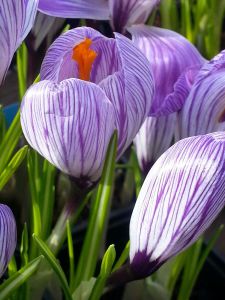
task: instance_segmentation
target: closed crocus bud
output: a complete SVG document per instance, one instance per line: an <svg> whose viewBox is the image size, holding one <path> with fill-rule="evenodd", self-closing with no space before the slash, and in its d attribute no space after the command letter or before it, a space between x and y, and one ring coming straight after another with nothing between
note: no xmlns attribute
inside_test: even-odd
<svg viewBox="0 0 225 300"><path fill-rule="evenodd" d="M201 68L194 81L194 83L190 90L190 92L178 116L178 131L176 137L177 140L190 136L225 130L225 51L224 50Z"/></svg>
<svg viewBox="0 0 225 300"><path fill-rule="evenodd" d="M9 67L14 54L17 49L23 41L31 29L36 15L38 2L40 0L1 0L0 3L0 63L0 85L4 78Z"/></svg>
<svg viewBox="0 0 225 300"><path fill-rule="evenodd" d="M5 271L10 260L15 250L17 240L16 223L13 214L11 210L8 206L1 204L0 205L0 277L2 276Z"/></svg>
<svg viewBox="0 0 225 300"><path fill-rule="evenodd" d="M224 206L225 202L225 132L215 132L215 133L187 138L178 142L166 151L156 162L148 174L142 187L133 211L130 223L130 269L129 276L137 279L148 276L160 267L163 263L195 242L199 237L210 225Z"/></svg>

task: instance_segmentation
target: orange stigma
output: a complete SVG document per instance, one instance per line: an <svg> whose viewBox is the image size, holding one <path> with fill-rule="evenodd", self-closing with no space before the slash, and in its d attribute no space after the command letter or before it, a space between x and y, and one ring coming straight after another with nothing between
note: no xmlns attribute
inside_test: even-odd
<svg viewBox="0 0 225 300"><path fill-rule="evenodd" d="M90 74L92 66L97 56L97 54L94 50L90 49L91 43L92 45L92 40L88 38L87 37L84 41L77 45L73 48L73 52L72 59L76 61L78 65L79 79L85 80L88 81L90 80Z"/></svg>

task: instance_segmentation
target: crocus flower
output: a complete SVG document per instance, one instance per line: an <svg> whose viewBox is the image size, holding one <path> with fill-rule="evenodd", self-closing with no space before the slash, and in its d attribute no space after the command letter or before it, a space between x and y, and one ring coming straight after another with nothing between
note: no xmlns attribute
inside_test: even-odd
<svg viewBox="0 0 225 300"><path fill-rule="evenodd" d="M14 54L17 49L30 31L34 21L37 10L38 0L20 0L22 1L14 0L1 0L0 3L0 59L0 85L4 78L9 67Z"/></svg>
<svg viewBox="0 0 225 300"><path fill-rule="evenodd" d="M43 81L29 89L23 100L21 111L21 121L24 134L31 146L60 169L78 179L82 177L86 181L94 182L100 177L104 159L109 140L114 130L118 129L118 157L129 146L144 120L149 112L154 88L150 66L142 53L124 36L117 34L115 39L108 39L93 29L83 27L71 30L59 37L52 45L46 55L41 68L41 77Z"/></svg>
<svg viewBox="0 0 225 300"><path fill-rule="evenodd" d="M178 142L166 151L157 161L149 172L142 187L133 211L130 223L130 264L133 278L141 278L149 275L157 269L166 261L189 246L196 241L199 237L210 225L225 205L225 132L217 132L210 134L187 138Z"/></svg>
<svg viewBox="0 0 225 300"><path fill-rule="evenodd" d="M190 90L190 92L178 116L178 132L175 138L179 139L190 136L225 130L225 59L225 51L223 51L203 66L195 78L194 83Z"/></svg>
<svg viewBox="0 0 225 300"><path fill-rule="evenodd" d="M181 108L184 102L184 95L187 95L196 73L205 61L198 51L189 41L179 34L170 30L142 25L136 25L127 29L132 35L133 43L142 51L147 58L151 67L152 67L156 85L152 108L150 114L152 117L147 118L134 141L140 166L144 173L146 173L159 156L171 145L174 136L176 115L171 113L176 111ZM186 89L184 89L184 81L186 84Z"/></svg>
<svg viewBox="0 0 225 300"><path fill-rule="evenodd" d="M14 252L16 245L17 238L16 227L16 223L13 214L11 210L8 206L1 204L0 205L0 277L2 276L5 271L8 264Z"/></svg>

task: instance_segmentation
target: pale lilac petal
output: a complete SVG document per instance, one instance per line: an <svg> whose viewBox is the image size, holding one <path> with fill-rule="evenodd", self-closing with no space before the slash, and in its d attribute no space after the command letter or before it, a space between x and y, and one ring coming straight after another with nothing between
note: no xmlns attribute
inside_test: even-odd
<svg viewBox="0 0 225 300"><path fill-rule="evenodd" d="M11 210L8 206L1 204L0 205L0 277L1 277L6 269L9 262L12 257L16 247L17 239L17 232L15 219Z"/></svg>
<svg viewBox="0 0 225 300"><path fill-rule="evenodd" d="M167 95L161 108L161 114L166 115L179 111L183 106L190 92L192 86L199 72L200 68L200 66L194 66L196 67L192 67L186 68L186 69L180 76L176 82L174 86L174 88L173 92L168 95Z"/></svg>
<svg viewBox="0 0 225 300"><path fill-rule="evenodd" d="M159 117L147 117L147 118L140 129L134 140L135 149L137 154L139 165L146 176L148 172L157 159L171 146L175 131L176 115L171 113L169 116L163 117L165 116Z"/></svg>
<svg viewBox="0 0 225 300"><path fill-rule="evenodd" d="M79 74L77 64L72 58L73 50L74 47L88 38L92 40L91 49L97 52L97 57L93 65L90 78L92 82L98 83L107 76L112 74L120 69L120 63L117 49L116 48L116 44L114 39L109 39L100 34L99 32L91 28L85 27L80 27L66 32L58 38L56 40L50 47L45 57L40 71L41 79L45 79L52 80L58 82L71 77L77 78Z"/></svg>
<svg viewBox="0 0 225 300"><path fill-rule="evenodd" d="M224 206L225 202L224 196L225 192L225 132L218 132L216 133L200 136L191 137L180 141L170 148L159 158L150 171L142 187L131 218L130 229L130 258L132 270L140 277L149 275L158 268L161 264L187 247L197 240L202 233L208 228Z"/></svg>
<svg viewBox="0 0 225 300"><path fill-rule="evenodd" d="M144 24L149 16L154 7L161 1L159 0L109 0L109 6L111 18L112 27L114 31L123 33L124 32L126 27L135 24Z"/></svg>
<svg viewBox="0 0 225 300"><path fill-rule="evenodd" d="M134 46L130 40L119 34L116 34L116 43L121 61L121 71L117 72L100 82L99 85L104 91L115 107L117 125L119 136L118 147L118 157L129 146L134 138L145 119L150 109L154 91L154 85L151 70L147 60L141 52Z"/></svg>
<svg viewBox="0 0 225 300"><path fill-rule="evenodd" d="M194 84L191 89L190 93L186 100L182 109L178 115L178 129L176 139L179 139L190 136L225 130L225 51L223 51L211 61L203 66L195 80Z"/></svg>
<svg viewBox="0 0 225 300"><path fill-rule="evenodd" d="M161 108L167 96L173 92L174 85L181 74L187 67L202 65L205 61L198 51L189 41L179 34L173 31L156 27L143 25L135 25L127 29L132 34L132 39L134 43L145 55L149 61L153 70L156 86L156 90L150 115L154 116L158 116L162 115Z"/></svg>
<svg viewBox="0 0 225 300"><path fill-rule="evenodd" d="M39 0L39 10L44 13L52 16L66 18L74 18L104 20L109 19L109 15L108 0Z"/></svg>
<svg viewBox="0 0 225 300"><path fill-rule="evenodd" d="M1 61L0 70L0 84L1 84L10 65L12 59L15 52L27 35L31 29L32 25L33 25L37 10L38 0L22 0L20 1L16 0L1 0L0 3L0 63Z"/></svg>
<svg viewBox="0 0 225 300"><path fill-rule="evenodd" d="M23 131L26 138L30 145L54 165L64 172L87 184L97 181L100 177L108 145L111 137L115 128L115 123L114 110L112 105L100 88L92 83L75 79L69 79L63 81L58 84L46 80L32 86L25 95L22 103L21 114L21 122Z"/></svg>

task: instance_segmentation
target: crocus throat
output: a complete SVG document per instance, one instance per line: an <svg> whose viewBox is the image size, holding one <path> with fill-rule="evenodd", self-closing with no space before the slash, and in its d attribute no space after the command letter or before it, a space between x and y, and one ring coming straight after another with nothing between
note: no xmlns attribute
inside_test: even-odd
<svg viewBox="0 0 225 300"><path fill-rule="evenodd" d="M90 49L91 43L92 45L92 40L88 38L87 37L84 41L77 45L73 48L73 52L72 59L76 61L78 65L79 79L85 80L88 81L90 80L90 74L92 66L97 56L97 54L94 50Z"/></svg>

